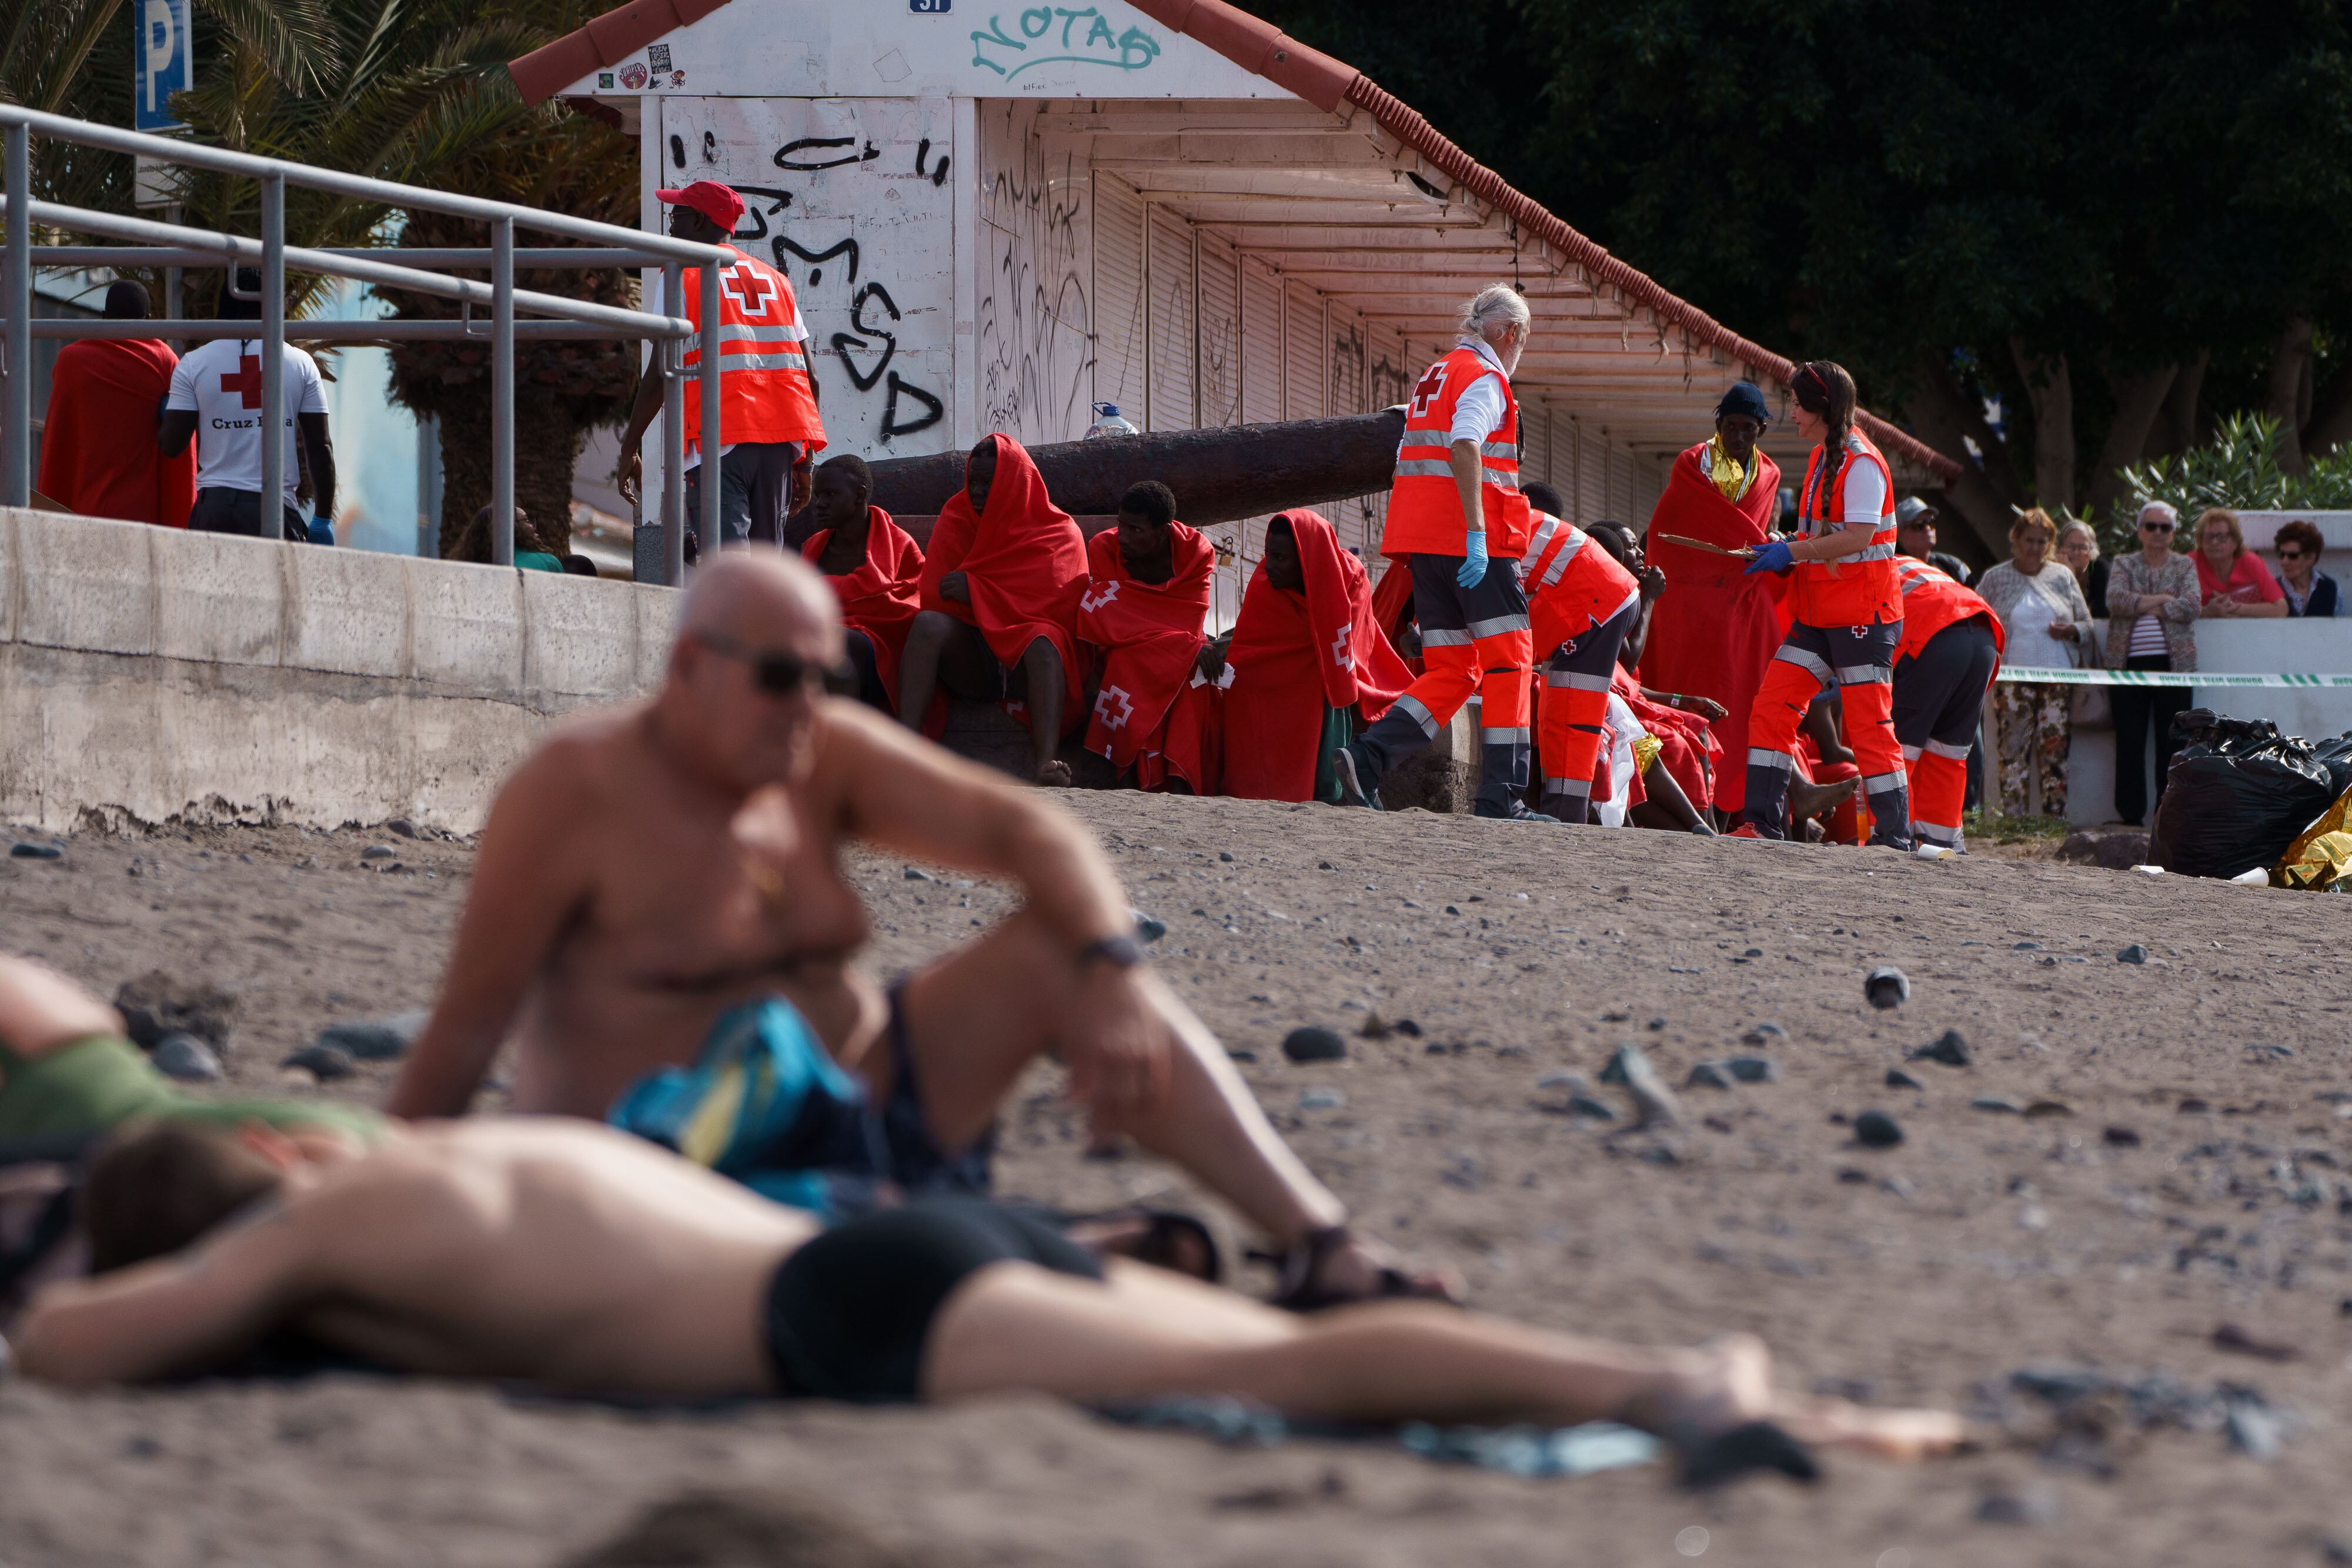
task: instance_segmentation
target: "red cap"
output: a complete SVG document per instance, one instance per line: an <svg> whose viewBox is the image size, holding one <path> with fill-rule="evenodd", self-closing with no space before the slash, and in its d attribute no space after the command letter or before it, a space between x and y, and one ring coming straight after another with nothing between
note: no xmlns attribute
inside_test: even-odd
<svg viewBox="0 0 2352 1568"><path fill-rule="evenodd" d="M680 189L660 189L655 193L661 203L688 206L700 213L731 235L746 208L741 197L729 186L714 181L698 180Z"/></svg>

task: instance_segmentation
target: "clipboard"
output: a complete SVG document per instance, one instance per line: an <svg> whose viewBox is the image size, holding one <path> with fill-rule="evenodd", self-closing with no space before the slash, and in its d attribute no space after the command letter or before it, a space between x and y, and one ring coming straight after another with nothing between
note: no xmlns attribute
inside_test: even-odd
<svg viewBox="0 0 2352 1568"><path fill-rule="evenodd" d="M1662 532L1656 536L1662 541L1698 551L1752 561L1754 558L1748 549L1731 549L1691 538Z"/></svg>

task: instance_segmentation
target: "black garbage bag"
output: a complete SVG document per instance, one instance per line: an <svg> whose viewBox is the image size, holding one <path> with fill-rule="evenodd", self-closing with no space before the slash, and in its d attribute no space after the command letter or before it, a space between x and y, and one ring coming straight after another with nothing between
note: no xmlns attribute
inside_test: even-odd
<svg viewBox="0 0 2352 1568"><path fill-rule="evenodd" d="M2198 708L2175 718L2175 736L2187 743L2175 758L2151 831L2151 852L2156 862L2173 873L2225 878L2274 863L2294 837L2331 805L2337 792L2317 747L2299 737L2282 736L2271 721L2231 719Z"/></svg>
<svg viewBox="0 0 2352 1568"><path fill-rule="evenodd" d="M2327 771L2332 787L2339 798L2347 788L2352 788L2352 731L2330 740L2318 743L2315 759Z"/></svg>

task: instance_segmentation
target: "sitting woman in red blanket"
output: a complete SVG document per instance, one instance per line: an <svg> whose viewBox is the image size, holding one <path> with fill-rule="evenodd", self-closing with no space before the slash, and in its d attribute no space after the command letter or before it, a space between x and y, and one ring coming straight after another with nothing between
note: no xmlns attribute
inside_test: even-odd
<svg viewBox="0 0 2352 1568"><path fill-rule="evenodd" d="M1200 794L1336 804L1340 797L1329 759L1360 726L1376 720L1412 683L1412 674L1375 623L1369 580L1360 560L1339 546L1330 523L1314 511L1297 509L1277 515L1268 524L1262 563L1252 577L1232 632L1200 650L1191 683L1170 714L1165 753L1168 772Z"/></svg>
<svg viewBox="0 0 2352 1568"><path fill-rule="evenodd" d="M899 669L909 631L919 608L919 591L925 558L920 547L883 509L871 506L872 476L865 461L852 454L828 459L815 470L809 508L817 529L802 544L803 555L830 579L842 608L849 659L856 678L855 695L869 706L894 714Z"/></svg>
<svg viewBox="0 0 2352 1568"><path fill-rule="evenodd" d="M1087 545L1090 582L1080 602L1076 631L1080 640L1099 653L1102 672L1084 744L1145 791L1162 789L1171 778L1163 758L1167 717L1192 674L1204 640L1216 552L1203 535L1176 520L1176 498L1166 485L1148 479L1130 486L1121 500L1117 528L1097 533Z"/></svg>

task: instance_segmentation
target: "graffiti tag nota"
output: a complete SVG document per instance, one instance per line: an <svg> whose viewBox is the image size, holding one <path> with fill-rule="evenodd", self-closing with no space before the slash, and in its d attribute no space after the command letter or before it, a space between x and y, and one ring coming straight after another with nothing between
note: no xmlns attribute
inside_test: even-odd
<svg viewBox="0 0 2352 1568"><path fill-rule="evenodd" d="M1095 65L1131 73L1149 68L1163 50L1160 42L1138 26L1119 33L1096 6L1077 9L1041 5L1017 11L1013 29L1007 30L1003 13L992 13L985 29L974 29L970 35L974 47L973 65L993 70L1009 82L1035 68L1055 64Z"/></svg>

